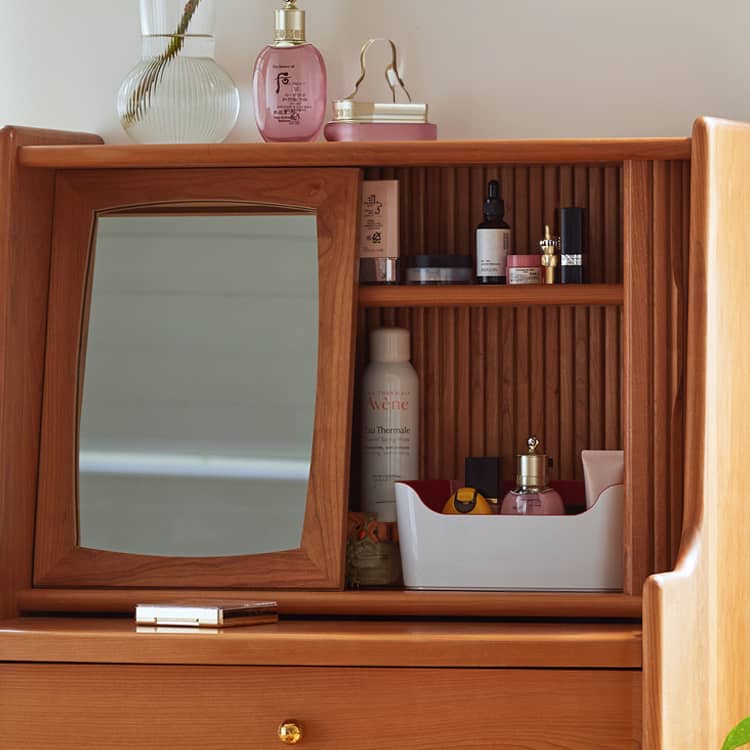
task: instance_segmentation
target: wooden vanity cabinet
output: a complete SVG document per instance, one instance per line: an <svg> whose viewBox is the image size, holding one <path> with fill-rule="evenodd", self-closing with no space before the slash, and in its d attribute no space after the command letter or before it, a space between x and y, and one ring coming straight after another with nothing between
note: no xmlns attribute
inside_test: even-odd
<svg viewBox="0 0 750 750"><path fill-rule="evenodd" d="M192 740L206 747L277 747L279 722L296 719L303 727L302 748L419 748L718 748L729 727L750 711L744 629L750 568L743 550L747 527L742 490L748 472L743 440L748 434L739 411L749 371L744 289L750 276L746 222L750 207L750 130L743 125L700 119L691 139L189 146L105 146L91 137L11 128L3 131L0 230L0 614L9 618L0 624L0 722L10 747L178 747ZM517 251L533 248L560 204L587 207L590 284L577 287L362 288L359 292L356 378L364 367L364 341L371 328L392 323L410 328L422 388L420 467L425 479L458 475L465 455L501 455L507 467L528 433L542 433L560 479L580 479L577 457L582 448L623 448L627 459L622 593L548 593L274 590L283 618L277 626L189 634L137 633L126 613L141 599L268 597L270 592L227 586L145 588L115 578L101 588L41 579L33 564L42 392L53 372L44 369L53 206L58 180L85 173L93 181L140 170L283 168L361 169L366 178L400 179L402 253L470 252L487 179L499 178ZM358 471L355 437L352 487Z"/></svg>
<svg viewBox="0 0 750 750"><path fill-rule="evenodd" d="M43 748L54 738L54 748L178 748L187 743L217 750L222 747L279 748L278 725L293 720L303 731L301 746L329 750L373 750L384 747L401 748L563 748L567 750L638 747L641 730L640 626L636 625L571 625L563 632L554 624L283 621L280 625L225 631L217 635L196 633L172 634L135 633L130 620L63 621L47 618L8 622L0 647L0 715L8 747Z"/></svg>
<svg viewBox="0 0 750 750"><path fill-rule="evenodd" d="M5 741L19 748L48 748L53 737L55 750L77 750L81 748L176 748L197 743L206 748L241 747L264 749L284 746L278 738L279 724L292 718L303 728L301 747L317 750L377 750L384 747L449 750L484 747L512 750L522 747L579 750L638 747L640 742L640 682L638 672L562 670L420 669L173 666L70 665L40 664L0 666L0 683ZM25 694L4 694L4 686L11 685ZM58 696L60 683L67 685L62 697ZM31 719L38 713L46 714L40 722Z"/></svg>

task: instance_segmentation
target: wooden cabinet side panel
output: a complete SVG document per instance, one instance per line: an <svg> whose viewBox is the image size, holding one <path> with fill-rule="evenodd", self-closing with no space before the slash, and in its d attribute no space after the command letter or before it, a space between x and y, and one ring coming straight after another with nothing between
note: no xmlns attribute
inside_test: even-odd
<svg viewBox="0 0 750 750"><path fill-rule="evenodd" d="M15 595L19 589L28 588L32 581L33 534L42 391L52 209L54 197L54 169L25 169L17 164L18 148L28 145L55 145L96 143L101 141L97 136L23 128L5 127L0 132L0 616L16 615Z"/></svg>
<svg viewBox="0 0 750 750"><path fill-rule="evenodd" d="M280 721L297 719L305 734L301 746L313 750L456 750L481 748L538 750L554 747L560 750L613 750L640 747L640 671L367 669L307 668L140 667L109 665L0 664L0 724L8 748L72 750L91 748L113 750L158 750L182 747L222 750L232 747L269 748L280 746L276 734Z"/></svg>
<svg viewBox="0 0 750 750"><path fill-rule="evenodd" d="M750 530L745 489L750 483L750 463L747 456L750 428L745 409L750 358L748 312L748 283L750 276L748 217L750 210L750 131L749 125L715 120L698 120L694 129L688 337L685 401L686 405L684 480L684 523L680 553L675 571L651 577L644 591L644 737L647 750L671 750L675 748L719 748L731 727L750 713L750 641L748 637L750 569L747 541Z"/></svg>

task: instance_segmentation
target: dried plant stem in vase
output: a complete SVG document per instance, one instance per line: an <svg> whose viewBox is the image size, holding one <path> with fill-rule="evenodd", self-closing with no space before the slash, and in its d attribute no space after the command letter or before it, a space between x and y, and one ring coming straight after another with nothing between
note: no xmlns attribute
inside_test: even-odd
<svg viewBox="0 0 750 750"><path fill-rule="evenodd" d="M184 38L194 14L201 0L189 0L186 4L181 18L176 30L172 36L165 51L152 59L131 94L125 114L121 118L123 127L127 129L143 118L150 103L151 96L167 65L180 51L184 45Z"/></svg>
<svg viewBox="0 0 750 750"><path fill-rule="evenodd" d="M236 122L239 112L239 92L229 75L218 66L214 59L215 42L213 32L214 0L141 0L140 7L143 47L143 59L127 76L118 93L118 112L122 126L134 141L145 143L181 143L220 142L228 135Z"/></svg>

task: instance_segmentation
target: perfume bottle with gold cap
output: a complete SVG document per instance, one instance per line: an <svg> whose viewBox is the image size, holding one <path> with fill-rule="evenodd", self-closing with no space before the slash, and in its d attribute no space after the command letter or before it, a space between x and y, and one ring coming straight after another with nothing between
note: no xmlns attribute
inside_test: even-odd
<svg viewBox="0 0 750 750"><path fill-rule="evenodd" d="M563 502L558 492L547 485L547 476L548 456L542 453L537 453L540 444L538 438L531 436L527 442L527 453L517 455L517 488L507 493L503 500L500 513L507 515L565 515L565 508Z"/></svg>
<svg viewBox="0 0 750 750"><path fill-rule="evenodd" d="M274 41L260 52L255 64L253 79L254 100L256 123L263 139L268 142L312 141L317 137L322 127L326 109L327 95L327 78L324 60L317 48L306 40L305 27L305 11L298 8L294 0L286 0L284 7L275 11L275 28Z"/></svg>

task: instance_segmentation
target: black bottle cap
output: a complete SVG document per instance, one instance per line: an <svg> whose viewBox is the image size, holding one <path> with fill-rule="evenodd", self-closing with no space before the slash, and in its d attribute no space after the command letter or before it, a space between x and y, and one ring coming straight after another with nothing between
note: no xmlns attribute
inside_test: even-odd
<svg viewBox="0 0 750 750"><path fill-rule="evenodd" d="M566 207L560 209L560 254L565 255L580 254L584 252L584 209L579 207Z"/></svg>
<svg viewBox="0 0 750 750"><path fill-rule="evenodd" d="M466 457L465 462L465 486L477 489L485 498L492 499L499 498L501 493L501 457Z"/></svg>
<svg viewBox="0 0 750 750"><path fill-rule="evenodd" d="M484 220L488 222L495 221L501 221L504 217L504 201L500 199L499 184L497 180L492 180L488 183L487 196L483 208Z"/></svg>

